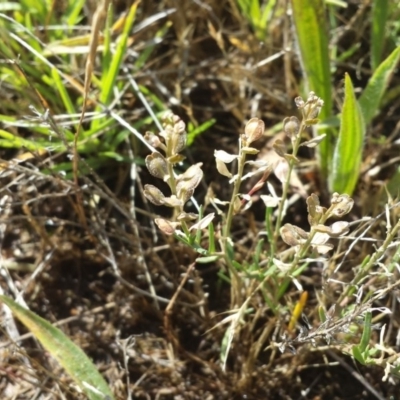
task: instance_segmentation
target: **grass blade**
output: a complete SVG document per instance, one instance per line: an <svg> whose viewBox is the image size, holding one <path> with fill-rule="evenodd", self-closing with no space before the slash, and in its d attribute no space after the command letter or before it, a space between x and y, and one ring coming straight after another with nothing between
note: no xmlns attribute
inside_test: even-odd
<svg viewBox="0 0 400 400"><path fill-rule="evenodd" d="M329 43L325 13L324 4L322 0L292 0L293 17L303 73L307 82L308 89L314 92L325 101L319 117L323 120L331 116L332 105L331 80L329 49ZM319 145L320 157L320 164L323 175L327 174L329 164L333 154L331 142L332 130L326 130L318 133L326 133L328 137Z"/></svg>
<svg viewBox="0 0 400 400"><path fill-rule="evenodd" d="M102 400L114 398L108 386L93 364L81 349L77 346L57 328L52 325L47 321L34 313L22 307L11 299L1 294L0 301L7 305L23 324L29 329L45 348L62 366L84 392L90 400Z"/></svg>
<svg viewBox="0 0 400 400"><path fill-rule="evenodd" d="M372 70L375 71L379 65L381 60L382 51L384 47L385 37L385 30L387 25L387 21L389 6L389 0L373 0L371 18L372 18L371 41L371 62Z"/></svg>
<svg viewBox="0 0 400 400"><path fill-rule="evenodd" d="M65 86L64 82L62 82L61 78L56 68L52 68L51 70L51 74L53 81L54 84L58 92L58 93L62 100L66 110L69 114L75 114L76 110L72 100Z"/></svg>
<svg viewBox="0 0 400 400"><path fill-rule="evenodd" d="M372 326L371 328L372 315L371 312L367 312L365 316L364 324L364 328L362 336L359 347L360 351L363 353L365 352L369 344L371 337Z"/></svg>
<svg viewBox="0 0 400 400"><path fill-rule="evenodd" d="M380 102L387 87L390 79L400 59L400 45L381 63L372 76L369 81L359 100L360 105L363 113L366 126L370 123L379 108Z"/></svg>
<svg viewBox="0 0 400 400"><path fill-rule="evenodd" d="M335 149L333 160L333 167L331 185L331 191L342 193L352 194L358 179L361 163L362 151L365 132L365 125L362 113L359 105L356 99L351 79L347 73L345 76L345 96L341 119L341 126L337 143Z"/></svg>
<svg viewBox="0 0 400 400"><path fill-rule="evenodd" d="M135 2L131 7L129 13L125 22L124 28L119 41L114 55L113 56L110 67L107 74L104 75L102 82L102 91L100 101L105 104L109 104L112 96L113 92L114 85L120 69L126 49L130 32L135 18L138 2Z"/></svg>

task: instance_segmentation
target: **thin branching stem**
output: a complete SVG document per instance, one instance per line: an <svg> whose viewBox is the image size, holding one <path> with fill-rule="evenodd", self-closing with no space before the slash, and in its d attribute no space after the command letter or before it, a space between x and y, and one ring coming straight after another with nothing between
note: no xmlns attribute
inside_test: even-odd
<svg viewBox="0 0 400 400"><path fill-rule="evenodd" d="M400 218L396 224L390 232L388 232L387 236L383 243L377 250L370 258L366 264L361 268L359 270L352 282L352 285L349 285L339 298L338 303L339 304L350 294L353 289L354 291L354 286L361 282L364 277L367 276L370 270L381 258L390 245L392 244L397 234L400 229Z"/></svg>

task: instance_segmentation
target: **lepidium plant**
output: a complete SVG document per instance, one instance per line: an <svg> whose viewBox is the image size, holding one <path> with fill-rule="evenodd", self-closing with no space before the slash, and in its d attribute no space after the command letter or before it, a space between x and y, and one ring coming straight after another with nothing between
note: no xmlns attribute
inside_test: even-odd
<svg viewBox="0 0 400 400"><path fill-rule="evenodd" d="M167 183L171 192L167 195L153 185L146 185L144 193L147 199L157 206L165 205L173 209L171 218L158 218L154 221L165 234L172 235L199 253L198 261L217 261L230 284L231 296L229 314L217 326L227 325L221 348L221 362L224 368L235 337L239 336L244 329L252 338L246 353L246 360L241 366L244 381L251 376L255 361L266 345L267 340L273 338L269 348L289 349L294 351L296 346L307 342L315 344L317 339L330 343L337 333L349 333L353 323L366 327L360 344L356 344L349 339L351 353L361 362L369 363L376 349L371 349L368 344L371 333L371 315L378 310L383 316L388 310L384 307L372 307L378 295L374 296L366 290L365 283L371 269L382 257L400 227L400 222L390 231L384 245L362 264L351 282L343 283L345 289L337 300L340 304L340 315L335 315L334 300L320 301L326 294L322 292L317 295L319 303L320 325L314 329L305 317L299 322L306 296L301 296L301 304L293 308L288 291L290 283L302 291L300 276L309 265L316 261L326 265L332 247L331 240L344 239L349 231L349 223L341 219L353 208L353 199L346 194L333 193L328 208L322 206L317 194L311 194L306 200L309 226L309 231L289 223L283 224L290 198L290 189L296 166L300 163L297 155L301 146L315 147L324 139L324 135L313 137L307 136L310 127L318 123L318 115L324 102L311 92L307 99L297 98L295 102L302 115L301 120L294 116L284 119L284 131L290 142L289 146L282 140L276 140L273 148L278 157L267 159L246 160L248 155L258 155L258 150L251 145L264 134L264 122L257 118L250 119L239 138L237 154L229 154L221 149L214 152L218 172L229 179L232 189L229 201L222 201L209 194L206 203L212 204L221 216L220 228L216 229L213 222L215 214L211 212L204 217L202 207L198 214L186 212L185 205L193 195L203 176L200 164L191 165L184 173L177 173L174 168L185 159L181 153L186 145L185 123L171 113L165 115L163 121L163 131L158 134L146 133L145 138L157 151L146 157L146 165L151 174ZM232 238L232 223L235 215L251 206L254 194L267 184L271 195L260 195L266 206L265 229L248 258L238 257L238 249ZM247 194L240 193L243 180L258 174L259 178ZM282 184L280 197L267 179L273 171ZM234 162L235 170L228 169L228 165ZM295 338L294 331L300 327L300 332ZM268 244L264 243L263 235L268 237ZM227 207L227 212L221 211L220 207ZM269 315L266 323L262 316ZM379 295L388 293L383 290ZM335 222L328 224L335 217Z"/></svg>

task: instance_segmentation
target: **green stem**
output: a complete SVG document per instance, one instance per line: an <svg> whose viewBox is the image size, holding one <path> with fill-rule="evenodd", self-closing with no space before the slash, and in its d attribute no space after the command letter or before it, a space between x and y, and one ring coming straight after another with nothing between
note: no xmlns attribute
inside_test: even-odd
<svg viewBox="0 0 400 400"><path fill-rule="evenodd" d="M241 290L241 282L238 274L232 263L227 244L231 233L231 229L235 208L235 201L239 193L244 169L246 154L242 150L242 144L240 139L239 146L238 171L236 181L235 179L233 190L225 223L221 245L226 265L231 277L231 306L234 307L238 304L241 304L240 298Z"/></svg>
<svg viewBox="0 0 400 400"><path fill-rule="evenodd" d="M241 179L243 175L245 161L246 155L240 150L238 162L238 171L237 178L234 184L234 187L229 207L226 219L224 230L224 240L225 242L230 235L234 211L235 201L239 193L241 183Z"/></svg>

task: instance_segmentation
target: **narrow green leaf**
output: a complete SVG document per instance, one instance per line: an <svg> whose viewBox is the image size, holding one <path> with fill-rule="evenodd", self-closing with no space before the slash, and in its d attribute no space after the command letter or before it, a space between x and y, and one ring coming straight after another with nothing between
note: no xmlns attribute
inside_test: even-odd
<svg viewBox="0 0 400 400"><path fill-rule="evenodd" d="M195 139L195 138L215 124L216 120L217 119L210 119L199 126L195 128L189 124L187 136L187 147L190 147L193 143Z"/></svg>
<svg viewBox="0 0 400 400"><path fill-rule="evenodd" d="M44 347L61 365L87 396L91 400L97 400L114 399L113 395L105 381L96 368L83 351L58 329L45 320L34 313L24 308L8 297L1 295L0 301L6 304L23 324L28 328Z"/></svg>
<svg viewBox="0 0 400 400"><path fill-rule="evenodd" d="M85 0L70 0L69 3L67 10L64 17L69 27L75 27L79 22L82 17L82 10L85 4Z"/></svg>
<svg viewBox="0 0 400 400"><path fill-rule="evenodd" d="M379 108L381 100L390 80L391 76L396 68L400 58L400 45L380 64L370 79L359 100L366 125L370 123Z"/></svg>
<svg viewBox="0 0 400 400"><path fill-rule="evenodd" d="M385 31L387 24L387 20L389 8L389 0L373 0L371 13L372 15L371 43L371 62L372 70L375 71L379 64L381 60L382 51L384 46L385 38Z"/></svg>
<svg viewBox="0 0 400 400"><path fill-rule="evenodd" d="M9 132L0 129L0 137L4 139L4 143L8 144L4 147L11 148L15 148L19 149L24 148L30 151L35 152L44 149L44 146L42 146L36 142L21 138Z"/></svg>
<svg viewBox="0 0 400 400"><path fill-rule="evenodd" d="M324 106L321 111L319 118L323 120L331 116L332 104L331 81L329 50L329 40L327 30L328 20L325 15L324 0L291 0L296 34L300 54L300 58L304 76L307 82L308 90L314 91L324 102ZM332 154L332 130L326 129L319 129L319 133L326 133L327 137L318 148L320 153L319 156L322 172L326 177Z"/></svg>
<svg viewBox="0 0 400 400"><path fill-rule="evenodd" d="M367 312L365 316L364 324L364 328L362 336L360 343L359 348L362 353L364 353L368 346L371 338L371 332L372 328L371 326L372 316L371 312Z"/></svg>
<svg viewBox="0 0 400 400"><path fill-rule="evenodd" d="M62 99L64 106L68 112L68 113L73 114L76 112L73 102L70 97L65 87L65 85L62 81L60 76L56 68L53 67L51 70L51 75L53 79L53 84L57 88L58 92Z"/></svg>
<svg viewBox="0 0 400 400"><path fill-rule="evenodd" d="M104 45L102 61L102 72L103 76L108 74L109 69L111 64L112 56L111 46L112 42L112 26L114 14L114 11L111 3L108 10L106 21L104 36Z"/></svg>
<svg viewBox="0 0 400 400"><path fill-rule="evenodd" d="M135 62L135 67L138 71L144 68L146 63L156 47L156 45L160 42L156 39L162 39L168 32L172 24L169 21L163 25L156 33L154 36L153 44L147 46L140 52L139 56Z"/></svg>
<svg viewBox="0 0 400 400"><path fill-rule="evenodd" d="M357 182L359 176L365 131L365 126L362 113L359 105L356 99L351 79L347 73L345 76L345 95L341 119L341 126L333 157L333 169L330 183L331 191L342 193L352 194Z"/></svg>
<svg viewBox="0 0 400 400"><path fill-rule="evenodd" d="M118 75L123 59L126 50L128 39L136 14L138 3L139 2L135 2L131 7L127 16L124 27L123 31L120 37L114 54L111 63L108 73L104 75L104 77L102 80L102 90L100 98L101 102L108 105L112 97L114 85Z"/></svg>
<svg viewBox="0 0 400 400"><path fill-rule="evenodd" d="M202 264L206 264L211 263L216 261L221 257L219 256L208 256L204 257L200 257L196 259L196 263Z"/></svg>
<svg viewBox="0 0 400 400"><path fill-rule="evenodd" d="M360 364L365 365L366 363L362 353L359 348L359 346L353 346L352 350L353 356Z"/></svg>
<svg viewBox="0 0 400 400"><path fill-rule="evenodd" d="M318 307L318 312L321 323L324 323L325 322L327 318L326 319L326 314L324 308L321 306Z"/></svg>
<svg viewBox="0 0 400 400"><path fill-rule="evenodd" d="M208 227L209 242L208 251L211 254L215 253L216 248L215 243L215 237L214 224L211 222Z"/></svg>

